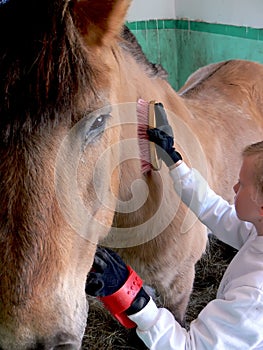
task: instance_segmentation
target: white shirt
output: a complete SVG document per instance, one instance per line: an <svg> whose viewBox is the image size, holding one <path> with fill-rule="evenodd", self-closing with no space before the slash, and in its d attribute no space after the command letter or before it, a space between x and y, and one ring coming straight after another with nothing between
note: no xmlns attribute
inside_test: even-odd
<svg viewBox="0 0 263 350"><path fill-rule="evenodd" d="M183 163L169 172L173 179L175 189L182 199L195 213L202 222L221 240L239 250L226 270L219 287L216 299L212 301L201 311L196 320L192 321L188 332L178 323L167 309L157 307L152 299L141 311L133 315L129 316L138 326L136 330L138 335L150 349L155 350L213 350L230 350L263 349L263 236L258 236L254 226L249 223L240 221L236 215L235 208L211 190L206 182L196 170L187 168L187 164Z"/></svg>

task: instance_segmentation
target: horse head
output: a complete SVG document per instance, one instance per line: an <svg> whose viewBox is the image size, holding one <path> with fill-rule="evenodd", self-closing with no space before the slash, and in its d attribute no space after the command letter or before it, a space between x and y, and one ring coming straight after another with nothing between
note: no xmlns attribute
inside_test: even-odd
<svg viewBox="0 0 263 350"><path fill-rule="evenodd" d="M43 0L36 2L28 0L22 1L11 0L0 3L0 72L1 78L0 127L1 131L0 152L1 162L0 167L1 196L0 222L0 348L4 350L25 349L79 349L85 328L88 310L85 293L85 281L92 264L97 242L108 233L113 220L115 203L118 189L119 174L113 175L110 170L116 162L118 152L106 151L120 138L117 118L110 107L119 92L112 88L117 82L113 72L118 70L117 51L117 41L130 1L97 1ZM72 190L74 186L77 190L78 195Z"/></svg>

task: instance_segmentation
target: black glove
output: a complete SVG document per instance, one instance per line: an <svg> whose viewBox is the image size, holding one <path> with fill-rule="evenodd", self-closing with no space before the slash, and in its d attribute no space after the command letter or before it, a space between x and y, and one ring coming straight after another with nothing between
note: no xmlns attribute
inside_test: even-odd
<svg viewBox="0 0 263 350"><path fill-rule="evenodd" d="M124 285L128 278L129 272L127 266L123 261L118 254L107 248L102 248L98 247L96 252L92 269L87 278L85 291L89 295L99 297L103 297L111 295L120 289ZM142 286L129 308L125 311L127 315L133 314L139 311L147 304L150 299L149 295L145 291Z"/></svg>
<svg viewBox="0 0 263 350"><path fill-rule="evenodd" d="M174 138L163 131L157 128L152 128L154 129L148 129L147 131L149 138L149 140L155 143L155 144L160 147L156 147L158 157L164 161L169 168L171 166L180 160L182 160L182 157L180 153L175 150L174 145Z"/></svg>
<svg viewBox="0 0 263 350"><path fill-rule="evenodd" d="M126 264L122 260L116 253L111 250L104 248L98 247L95 255L92 269L87 278L85 291L89 295L98 297L102 297L110 295L114 293L123 286L126 281L128 277L128 270Z"/></svg>

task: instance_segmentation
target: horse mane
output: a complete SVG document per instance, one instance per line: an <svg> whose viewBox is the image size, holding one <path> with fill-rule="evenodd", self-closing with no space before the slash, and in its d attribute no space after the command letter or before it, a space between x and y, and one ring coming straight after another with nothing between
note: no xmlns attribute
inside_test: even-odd
<svg viewBox="0 0 263 350"><path fill-rule="evenodd" d="M164 68L159 64L156 64L149 61L143 51L141 46L138 42L136 38L126 25L124 25L123 28L122 33L121 35L125 42L121 42L120 45L124 50L131 54L138 63L144 66L146 74L148 74L149 77L154 78L160 78L166 80L167 80L168 74Z"/></svg>
<svg viewBox="0 0 263 350"><path fill-rule="evenodd" d="M62 117L64 121L71 122L77 112L77 101L83 96L89 93L92 99L96 98L96 93L99 89L100 64L94 63L92 51L85 44L81 35L76 27L72 1L52 0L10 0L0 3L0 135L1 142L6 142L11 139L17 139L22 133L29 133L40 126L57 123ZM143 65L147 74L152 77L166 78L166 73L160 65L150 63L145 56L134 35L124 26L122 36L121 48L130 53L138 63Z"/></svg>

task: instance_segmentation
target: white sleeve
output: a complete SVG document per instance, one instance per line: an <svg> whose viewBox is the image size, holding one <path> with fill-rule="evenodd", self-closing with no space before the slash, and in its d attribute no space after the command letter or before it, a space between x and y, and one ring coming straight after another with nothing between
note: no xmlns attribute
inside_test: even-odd
<svg viewBox="0 0 263 350"><path fill-rule="evenodd" d="M151 298L147 305L143 309L137 313L133 315L127 316L138 325L136 331L138 335L144 342L149 349L156 350L182 350L186 349L187 331L178 324L171 312L164 308L158 308L154 302Z"/></svg>
<svg viewBox="0 0 263 350"><path fill-rule="evenodd" d="M207 182L197 170L190 169L183 161L179 166L171 170L170 174L173 180L175 190L181 198L184 203L196 214L200 221L206 225L219 239L232 246L238 249L244 244L252 230L253 225L238 219L234 206L230 204L220 196L215 193L209 186Z"/></svg>
<svg viewBox="0 0 263 350"><path fill-rule="evenodd" d="M263 291L250 287L239 287L226 293L226 299L217 299L212 301L202 310L197 319L191 323L189 332L182 328L167 309L162 308L158 309L152 300L141 311L134 315L129 316L138 326L136 331L138 335L151 350L206 350L210 349L217 350L247 350L256 348L263 345L263 336L262 332L263 326Z"/></svg>

